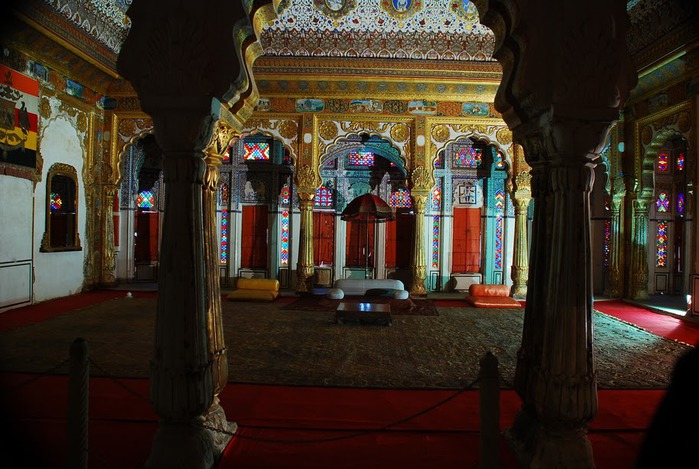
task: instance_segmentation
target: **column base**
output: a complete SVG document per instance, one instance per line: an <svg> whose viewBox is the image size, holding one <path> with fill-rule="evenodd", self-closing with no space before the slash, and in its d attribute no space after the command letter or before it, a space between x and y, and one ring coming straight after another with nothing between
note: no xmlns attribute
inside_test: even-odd
<svg viewBox="0 0 699 469"><path fill-rule="evenodd" d="M212 469L215 463L214 446L211 431L204 429L196 420L188 423L172 423L161 421L154 437L150 455L145 465L145 469L176 469L185 467L193 469Z"/></svg>
<svg viewBox="0 0 699 469"><path fill-rule="evenodd" d="M522 467L544 469L554 467L560 467L586 469L595 468L591 444L587 436L587 428L558 430L554 431L547 429L530 414L521 410L516 417L512 428L505 430L504 435L508 445L515 455Z"/></svg>
<svg viewBox="0 0 699 469"><path fill-rule="evenodd" d="M526 300L527 292L527 286L525 285L513 285L512 288L512 292L511 290L512 297L518 300Z"/></svg>
<svg viewBox="0 0 699 469"><path fill-rule="evenodd" d="M227 421L224 409L221 406L218 397L214 397L214 401L209 410L203 419L202 424L210 434L212 439L214 454L214 458L217 462L238 428L236 423Z"/></svg>

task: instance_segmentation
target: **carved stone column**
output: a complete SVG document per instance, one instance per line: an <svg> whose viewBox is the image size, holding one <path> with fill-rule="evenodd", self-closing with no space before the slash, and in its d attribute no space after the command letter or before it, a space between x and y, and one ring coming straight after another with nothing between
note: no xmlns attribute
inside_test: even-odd
<svg viewBox="0 0 699 469"><path fill-rule="evenodd" d="M608 276L604 293L606 297L617 298L622 296L624 276L623 269L623 253L621 227L623 226L621 216L621 210L624 204L624 200L626 191L622 178L617 178L614 185L615 189L612 198L611 208L612 214L610 230L610 240L609 255Z"/></svg>
<svg viewBox="0 0 699 469"><path fill-rule="evenodd" d="M424 194L418 194L412 193L414 203L415 215L415 231L413 251L412 272L412 283L410 289L410 296L426 296L425 282L427 275L427 268L425 258L425 219L426 207L428 196Z"/></svg>
<svg viewBox="0 0 699 469"><path fill-rule="evenodd" d="M641 196L632 201L633 217L633 223L631 243L631 260L629 284L629 297L636 300L648 299L648 284L649 272L647 246L648 238L648 229L650 201L648 198Z"/></svg>
<svg viewBox="0 0 699 469"><path fill-rule="evenodd" d="M512 197L515 211L515 224L513 261L511 272L513 283L511 292L513 297L518 299L522 299L526 298L527 292L527 284L529 265L528 239L527 232L527 217L529 206L531 200L530 179L531 178L528 172L523 172L515 178L515 190Z"/></svg>
<svg viewBox="0 0 699 469"><path fill-rule="evenodd" d="M427 275L427 269L425 245L425 221L426 207L430 194L430 188L432 184L432 178L429 172L422 166L417 166L411 174L411 181L412 185L411 192L414 204L415 216L415 228L412 267L412 283L410 287L410 296L426 296L425 282Z"/></svg>
<svg viewBox="0 0 699 469"><path fill-rule="evenodd" d="M240 45L255 43L249 40L241 22L251 24L243 3L212 0L196 3L152 0L134 2L128 11L132 26L119 54L117 65L119 73L129 81L138 94L143 111L152 116L156 140L163 151L163 166L165 185L165 206L161 245L154 353L151 365L151 401L160 420L146 468L182 468L207 469L213 467L216 456L212 434L201 424L212 405L215 393L213 352L224 350L221 343L210 343L208 321L213 292L209 291L212 270L208 262L204 223L203 180L206 169L203 150L209 142L218 113L214 116L214 108L227 96L240 96L234 83L246 87L238 78L248 76ZM233 34L235 28L240 28L241 34Z"/></svg>
<svg viewBox="0 0 699 469"><path fill-rule="evenodd" d="M219 431L212 431L215 455L216 459L220 456L237 428L235 423L227 421L226 414L220 403L219 396L228 381L228 359L223 328L220 281L218 254L219 250L216 210L216 204L219 176L219 168L222 163L223 156L233 135L232 129L220 120L205 153L206 170L204 177L203 195L205 252L207 273L206 278L207 306L206 325L209 355L212 364L213 380L213 390L212 405L206 413L204 420L205 425Z"/></svg>
<svg viewBox="0 0 699 469"><path fill-rule="evenodd" d="M299 254L297 266L297 293L302 294L311 294L313 290L314 260L313 241L313 209L315 193L303 192L298 191L301 216Z"/></svg>
<svg viewBox="0 0 699 469"><path fill-rule="evenodd" d="M495 106L513 131L514 140L523 145L531 169L534 213L530 267L522 343L518 357L514 384L524 403L506 437L525 467L554 467L585 468L594 467L591 445L586 435L586 424L596 416L597 406L592 327L592 271L589 194L593 186L595 164L610 129L637 78L624 41L628 21L624 2L603 0L551 2L544 0L474 0L484 23L492 28L496 37L495 58L503 65L503 81L495 98Z"/></svg>

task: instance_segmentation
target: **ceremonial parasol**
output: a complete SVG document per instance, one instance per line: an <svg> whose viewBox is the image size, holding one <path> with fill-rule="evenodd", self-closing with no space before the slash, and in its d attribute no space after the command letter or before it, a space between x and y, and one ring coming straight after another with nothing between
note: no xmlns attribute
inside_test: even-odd
<svg viewBox="0 0 699 469"><path fill-rule="evenodd" d="M394 220L395 216L390 206L381 198L371 193L367 193L357 197L350 202L343 211L341 215L342 220L351 222L358 221L364 221L366 226L367 254L365 257L365 278L367 277L368 269L368 242L369 238L368 223L380 223Z"/></svg>

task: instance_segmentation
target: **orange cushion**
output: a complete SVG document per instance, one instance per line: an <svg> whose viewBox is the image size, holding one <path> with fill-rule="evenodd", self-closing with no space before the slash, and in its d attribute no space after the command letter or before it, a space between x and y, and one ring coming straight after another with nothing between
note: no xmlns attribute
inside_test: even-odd
<svg viewBox="0 0 699 469"><path fill-rule="evenodd" d="M482 296L478 297L467 297L466 300L470 303L477 307L484 308L522 308L521 304L516 300L512 298L508 297L487 297Z"/></svg>
<svg viewBox="0 0 699 469"><path fill-rule="evenodd" d="M471 284L469 288L469 295L473 297L509 297L510 287L506 285L496 284Z"/></svg>

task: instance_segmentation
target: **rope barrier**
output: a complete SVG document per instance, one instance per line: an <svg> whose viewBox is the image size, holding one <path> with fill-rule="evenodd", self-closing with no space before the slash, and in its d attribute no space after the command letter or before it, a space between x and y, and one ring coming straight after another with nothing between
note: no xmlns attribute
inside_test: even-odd
<svg viewBox="0 0 699 469"><path fill-rule="evenodd" d="M0 390L0 394L4 394L9 393L22 388L39 380L40 379L53 374L59 369L65 366L70 361L70 357L67 358L48 369L31 377L24 381Z"/></svg>
<svg viewBox="0 0 699 469"><path fill-rule="evenodd" d="M332 437L313 439L273 439L241 435L238 433L229 432L205 425L200 426L214 432L223 433L241 439L260 442L292 444L323 443L351 439L375 433L383 432L424 415L454 399L469 390L473 390L475 384L479 382L479 377L465 387L457 391L436 403L418 412L397 421L382 426L377 428L358 431L349 434ZM334 430L338 432L344 430Z"/></svg>

